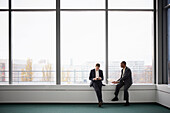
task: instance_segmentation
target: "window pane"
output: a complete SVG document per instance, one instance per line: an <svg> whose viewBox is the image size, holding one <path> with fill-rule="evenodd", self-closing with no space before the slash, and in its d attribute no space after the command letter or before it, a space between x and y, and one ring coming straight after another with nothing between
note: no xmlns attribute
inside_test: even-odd
<svg viewBox="0 0 170 113"><path fill-rule="evenodd" d="M9 74L8 76L9 73L7 72L9 71L8 68L8 56L9 58L8 53L9 52L8 49L9 49L8 46L9 46L8 43L9 43L8 40L9 42L8 38L9 40L8 35L8 12L0 12L0 84L8 84L9 79L8 78Z"/></svg>
<svg viewBox="0 0 170 113"><path fill-rule="evenodd" d="M61 2L61 9L104 9L105 7L105 0L63 0L59 1Z"/></svg>
<svg viewBox="0 0 170 113"><path fill-rule="evenodd" d="M15 9L55 9L56 7L56 0L12 0L12 8Z"/></svg>
<svg viewBox="0 0 170 113"><path fill-rule="evenodd" d="M153 83L152 68L153 47L153 12L109 12L109 42L108 40L109 46L109 81L116 80L121 77L120 76L120 62L124 60L127 61L127 66L131 68L133 76L133 82L136 83Z"/></svg>
<svg viewBox="0 0 170 113"><path fill-rule="evenodd" d="M14 84L55 84L56 78L56 47L56 12L13 12L12 15L13 18L12 23L13 23L12 28L12 36L13 34L12 40L13 44L12 45L13 52L12 57L13 55L13 80Z"/></svg>
<svg viewBox="0 0 170 113"><path fill-rule="evenodd" d="M153 0L108 0L108 8L111 9L153 9Z"/></svg>
<svg viewBox="0 0 170 113"><path fill-rule="evenodd" d="M169 7L168 12L167 16L168 14L168 20L167 18L168 21L168 25L167 23L168 29L168 83L170 86L170 8Z"/></svg>
<svg viewBox="0 0 170 113"><path fill-rule="evenodd" d="M90 70L94 68L96 63L100 63L101 64L101 68L104 72L105 66L105 62L104 64L105 58L105 13L103 12L61 12L61 84L89 84L89 76Z"/></svg>
<svg viewBox="0 0 170 113"><path fill-rule="evenodd" d="M0 9L7 9L8 7L8 0L0 0Z"/></svg>

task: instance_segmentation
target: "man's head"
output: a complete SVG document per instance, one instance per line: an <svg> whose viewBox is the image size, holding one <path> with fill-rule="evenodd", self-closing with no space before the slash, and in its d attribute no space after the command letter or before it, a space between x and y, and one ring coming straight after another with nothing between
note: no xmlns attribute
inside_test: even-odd
<svg viewBox="0 0 170 113"><path fill-rule="evenodd" d="M98 62L95 67L96 70L99 70L100 66L100 64Z"/></svg>
<svg viewBox="0 0 170 113"><path fill-rule="evenodd" d="M126 66L126 62L124 61L122 61L120 65L121 65L121 68L125 68Z"/></svg>

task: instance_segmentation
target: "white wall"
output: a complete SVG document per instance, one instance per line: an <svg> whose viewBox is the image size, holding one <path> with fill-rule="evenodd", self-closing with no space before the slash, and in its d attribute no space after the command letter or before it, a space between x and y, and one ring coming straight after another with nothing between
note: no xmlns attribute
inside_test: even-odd
<svg viewBox="0 0 170 113"><path fill-rule="evenodd" d="M75 85L67 86L62 85L46 86L21 86L9 85L7 86L0 86L0 103L34 103L32 102L39 103L86 103L96 103L97 101L96 95L92 87L91 88L87 85L79 86ZM156 85L134 85L129 89L130 95L130 101L134 103L137 102L156 102ZM108 85L104 87L103 88L103 99L105 103L112 103L114 102L110 101L114 96L114 93L115 85L112 86ZM123 92L121 89L119 97L120 99L121 100L117 103L123 102Z"/></svg>
<svg viewBox="0 0 170 113"><path fill-rule="evenodd" d="M157 85L157 92L156 97L157 101L156 99L157 103L158 103L165 106L170 108L170 86L166 85Z"/></svg>
<svg viewBox="0 0 170 113"><path fill-rule="evenodd" d="M23 86L19 85L7 85L5 86L0 86L0 103L97 103L97 100L96 95L93 88L88 86L89 85L69 85L71 86L65 85L50 85L46 86L34 85L36 86L27 85ZM157 102L158 103L170 108L170 87L167 86L169 85L132 85L130 89L129 88L130 98L130 102L135 103ZM115 102L110 101L114 96L115 85L111 86L112 85L108 85L104 87L103 88L103 99L105 103L120 103L124 102L123 99L123 88L121 89L119 97L120 101L116 102Z"/></svg>

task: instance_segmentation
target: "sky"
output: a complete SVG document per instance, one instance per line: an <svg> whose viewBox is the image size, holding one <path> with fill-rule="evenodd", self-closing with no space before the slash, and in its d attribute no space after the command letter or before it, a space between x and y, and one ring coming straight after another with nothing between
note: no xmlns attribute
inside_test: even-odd
<svg viewBox="0 0 170 113"><path fill-rule="evenodd" d="M70 64L70 59L72 59L74 64L79 65L86 63L88 61L105 61L105 12L100 11L96 12L73 12L61 11L61 61L62 65L66 65ZM109 35L108 39L109 61L119 61L123 60L132 61L144 61L146 65L151 65L153 56L153 12L113 12L109 11ZM56 18L55 16L56 12L12 12L12 54L14 59L24 59L31 58L38 62L39 59L49 59L50 63L55 63L56 55L56 39L55 41L56 34L56 30L55 26ZM8 13L4 12L0 12L0 25L0 35L1 39L0 46L1 54L0 58L7 58L8 54ZM61 8L104 8L104 0L72 0L71 4L69 0L61 0ZM47 0L43 0L40 5L40 0L37 0L33 2L29 0L15 0L12 7L15 8L30 8L29 5L33 8L54 8L55 0L51 0L47 2ZM128 2L124 1L120 6L120 1L109 0L109 7L118 8L125 5L128 7L135 8L136 5L139 8L152 8L151 0L147 3L146 0L139 0L141 4L133 4L129 5L128 3L131 2L135 3L134 0L128 0ZM6 2L2 2L2 0L0 2L6 4Z"/></svg>
<svg viewBox="0 0 170 113"><path fill-rule="evenodd" d="M61 12L61 56L63 64L68 64L71 58L74 60L74 64L84 64L87 60L94 61L105 61L105 13L103 12ZM151 12L109 12L109 35L108 39L109 61L120 61L124 60L129 61L144 61L146 65L152 65L153 45L153 13Z"/></svg>

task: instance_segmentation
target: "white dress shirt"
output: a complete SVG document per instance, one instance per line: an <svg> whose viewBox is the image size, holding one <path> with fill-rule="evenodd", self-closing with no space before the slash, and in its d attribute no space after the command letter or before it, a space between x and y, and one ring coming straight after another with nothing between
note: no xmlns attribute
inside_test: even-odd
<svg viewBox="0 0 170 113"><path fill-rule="evenodd" d="M99 69L98 72L95 68L95 75L96 75L94 79L93 77L93 81L95 78L99 78Z"/></svg>
<svg viewBox="0 0 170 113"><path fill-rule="evenodd" d="M95 70L96 72L96 78L99 78L99 70Z"/></svg>
<svg viewBox="0 0 170 113"><path fill-rule="evenodd" d="M125 72L126 67L124 68L123 69L123 77Z"/></svg>

